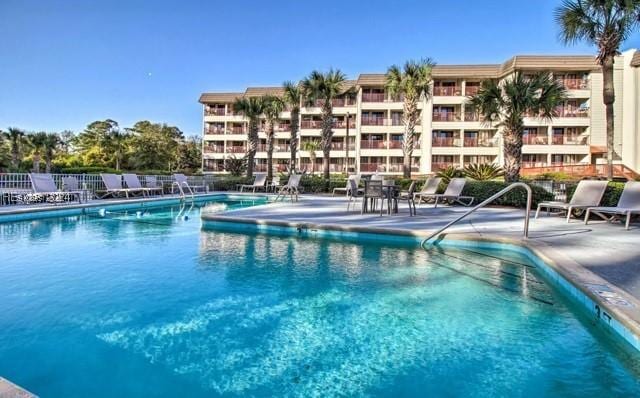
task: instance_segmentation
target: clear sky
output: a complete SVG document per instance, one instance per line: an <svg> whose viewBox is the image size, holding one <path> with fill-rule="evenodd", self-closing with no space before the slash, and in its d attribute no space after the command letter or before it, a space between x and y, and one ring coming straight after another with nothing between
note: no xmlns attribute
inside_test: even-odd
<svg viewBox="0 0 640 398"><path fill-rule="evenodd" d="M232 0L218 1L64 0L0 0L0 129L15 126L31 130L59 131L65 129L80 131L91 121L112 117L125 127L144 119L176 125L189 135L200 133L202 108L196 100L203 91L243 91L247 85L279 85L285 80L298 80L314 69L339 68L352 78L363 72L384 72L389 65L413 58L432 57L438 63L499 63L516 54L591 54L593 49L585 45L566 47L558 41L552 12L561 0L353 1L254 1ZM636 34L622 48L640 48L640 35Z"/></svg>

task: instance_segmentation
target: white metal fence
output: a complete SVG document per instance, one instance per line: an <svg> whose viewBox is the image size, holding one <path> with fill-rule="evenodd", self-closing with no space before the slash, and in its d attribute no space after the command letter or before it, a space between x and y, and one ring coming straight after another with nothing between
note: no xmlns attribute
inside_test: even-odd
<svg viewBox="0 0 640 398"><path fill-rule="evenodd" d="M28 173L0 173L0 205L6 205L15 203L10 198L12 194L26 193L33 192L33 188ZM99 174L51 174L54 180L58 189L62 192L65 188L63 185L63 178L68 177L75 177L78 182L78 188L87 191L90 199L96 196L96 192L105 190L105 186ZM152 181L147 177L155 177L156 181L164 187L166 193L172 192L173 175L138 175L139 180L143 186L150 186ZM214 175L204 175L202 176L187 176L188 183L193 186L205 186L210 190L214 189Z"/></svg>

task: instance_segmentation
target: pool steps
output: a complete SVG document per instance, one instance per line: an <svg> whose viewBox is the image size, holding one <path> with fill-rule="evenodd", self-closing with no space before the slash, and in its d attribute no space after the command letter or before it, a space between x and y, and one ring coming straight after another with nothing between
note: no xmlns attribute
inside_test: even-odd
<svg viewBox="0 0 640 398"><path fill-rule="evenodd" d="M37 398L37 396L33 394L4 378L0 377L0 398Z"/></svg>

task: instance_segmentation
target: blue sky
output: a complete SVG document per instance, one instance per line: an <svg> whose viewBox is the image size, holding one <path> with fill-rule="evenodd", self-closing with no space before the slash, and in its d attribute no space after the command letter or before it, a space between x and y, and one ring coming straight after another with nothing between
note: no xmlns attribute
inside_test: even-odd
<svg viewBox="0 0 640 398"><path fill-rule="evenodd" d="M586 45L566 47L558 41L552 12L561 0L515 1L511 0L389 1L234 1L48 0L0 0L0 128L16 126L31 130L59 131L65 129L80 131L92 120L112 118L127 126L144 119L176 125L189 135L201 133L201 107L196 100L203 91L242 91L248 85L279 85L285 80L298 80L314 69L339 68L352 78L363 72L384 72L389 65L413 58L432 57L439 63L499 63L516 54L589 54L594 50ZM640 35L635 34L623 48L640 48Z"/></svg>

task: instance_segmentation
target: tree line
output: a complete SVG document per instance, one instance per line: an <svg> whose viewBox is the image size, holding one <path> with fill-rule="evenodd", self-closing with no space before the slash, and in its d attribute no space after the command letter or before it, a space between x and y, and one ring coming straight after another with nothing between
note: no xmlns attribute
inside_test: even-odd
<svg viewBox="0 0 640 398"><path fill-rule="evenodd" d="M198 172L201 167L201 139L197 137L186 137L178 127L147 121L139 121L131 127L121 128L117 122L110 119L91 122L82 132L77 134L68 130L60 132L29 132L13 126L4 131L0 131L0 170L12 172L46 172L63 171L67 169L91 169L136 170L173 171Z"/></svg>
<svg viewBox="0 0 640 398"><path fill-rule="evenodd" d="M533 116L549 121L557 116L557 109L567 98L566 89L548 72L540 72L530 75L517 72L502 81L488 79L481 82L479 91L468 99L469 106L482 117L487 124L498 127L503 139L504 175L506 181L510 182L519 180L522 157L524 118ZM346 77L339 69L326 72L314 71L297 83L287 82L283 83L284 95L280 97L270 95L237 99L233 105L234 111L248 118L248 147L246 155L247 176L252 176L255 156L259 141L258 136L260 117L265 118L268 178L271 178L274 127L283 108L288 105L291 115L291 153L290 168L294 170L299 132L300 105L312 105L321 107L321 140L315 144L323 154L323 176L328 181L330 174L330 153L333 134L333 99L349 94L354 90L346 85ZM640 0L565 0L555 11L556 21L560 29L560 38L566 45L582 41L594 45L598 50L596 61L601 66L603 75L603 95L606 114L607 156L609 178L613 178L614 138L613 107L615 96L613 81L614 57L619 54L620 46L640 24ZM403 101L403 177L410 177L412 156L416 143L415 127L419 122L418 102L431 96L432 70L435 64L430 58L416 61L410 60L401 66L393 65L387 69L385 87L388 94Z"/></svg>

